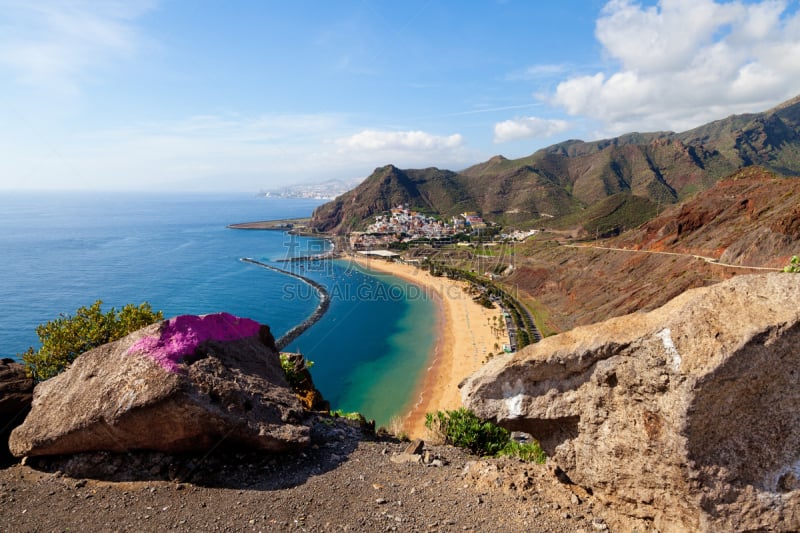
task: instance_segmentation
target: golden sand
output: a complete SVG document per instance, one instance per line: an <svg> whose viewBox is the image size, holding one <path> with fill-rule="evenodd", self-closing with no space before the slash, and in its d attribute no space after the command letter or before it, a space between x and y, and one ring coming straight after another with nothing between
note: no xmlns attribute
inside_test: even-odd
<svg viewBox="0 0 800 533"><path fill-rule="evenodd" d="M357 255L352 257L364 270L391 274L426 289L427 294L435 294L438 311L438 336L435 341L430 363L418 383L414 402L402 417L403 429L413 438L426 436L424 424L426 413L441 410L454 410L462 406L458 384L482 365L486 360L489 353L498 354L498 346L508 342L507 334L497 329L496 317L502 315L498 308L488 309L474 301L468 291L468 283L430 275L429 271L410 265L378 258Z"/></svg>

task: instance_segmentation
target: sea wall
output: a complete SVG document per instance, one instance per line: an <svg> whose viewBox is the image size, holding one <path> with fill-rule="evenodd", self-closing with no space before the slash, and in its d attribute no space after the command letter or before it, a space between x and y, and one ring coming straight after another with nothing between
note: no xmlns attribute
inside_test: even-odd
<svg viewBox="0 0 800 533"><path fill-rule="evenodd" d="M261 267L296 278L311 286L318 292L320 299L320 303L312 314L306 319L291 329L284 335L276 341L276 346L279 351L283 349L323 317L330 305L330 296L326 288L321 284L311 279L289 271L269 265L251 258L242 258L241 260Z"/></svg>

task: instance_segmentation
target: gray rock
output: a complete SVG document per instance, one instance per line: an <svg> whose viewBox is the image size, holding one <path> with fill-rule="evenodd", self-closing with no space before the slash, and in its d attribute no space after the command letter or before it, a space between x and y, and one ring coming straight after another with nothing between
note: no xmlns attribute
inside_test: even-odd
<svg viewBox="0 0 800 533"><path fill-rule="evenodd" d="M800 529L800 491L796 491L800 460L800 275L777 274L740 276L714 286L688 291L655 311L624 316L557 335L525 349L511 358L492 360L462 384L463 403L481 417L498 421L504 427L532 434L573 482L591 489L594 495L633 517L651 519L661 531Z"/></svg>
<svg viewBox="0 0 800 533"><path fill-rule="evenodd" d="M424 445L424 441L420 439L417 439L410 443L409 443L404 452L405 454L414 455L421 455L423 451Z"/></svg>
<svg viewBox="0 0 800 533"><path fill-rule="evenodd" d="M141 449L171 453L205 451L220 444L231 444L272 451L281 451L308 445L310 433L301 404L286 383L269 329L253 321L222 313L202 316L181 316L144 328L122 339L87 352L76 359L67 371L38 385L35 390L32 410L23 424L14 430L9 441L11 452L18 456L57 455L101 450L119 452Z"/></svg>
<svg viewBox="0 0 800 533"><path fill-rule="evenodd" d="M422 456L417 454L399 453L400 454L395 454L390 457L390 461L397 464L412 463L422 463Z"/></svg>

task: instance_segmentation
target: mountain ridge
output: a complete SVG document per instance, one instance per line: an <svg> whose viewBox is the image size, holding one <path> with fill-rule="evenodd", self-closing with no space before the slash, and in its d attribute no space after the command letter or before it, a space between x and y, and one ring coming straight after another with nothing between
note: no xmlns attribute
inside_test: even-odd
<svg viewBox="0 0 800 533"><path fill-rule="evenodd" d="M548 225L563 217L579 217L581 212L615 195L627 194L659 206L678 203L742 168L757 165L782 176L800 175L800 95L763 112L733 115L678 133L666 131L626 133L617 137L587 142L573 139L546 147L520 159L509 159L499 155L457 172L433 167L422 169L400 169L392 165L380 167L354 189L315 210L311 224L318 231L342 233L363 228L371 217L401 203L419 210L449 215L468 210L479 211L487 221L523 226L543 223L542 217L547 216ZM620 228L608 227L603 231L618 232Z"/></svg>

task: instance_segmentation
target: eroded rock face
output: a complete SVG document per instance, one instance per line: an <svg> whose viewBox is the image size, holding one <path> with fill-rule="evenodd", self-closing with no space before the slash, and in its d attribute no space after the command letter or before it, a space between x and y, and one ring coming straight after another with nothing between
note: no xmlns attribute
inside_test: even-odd
<svg viewBox="0 0 800 533"><path fill-rule="evenodd" d="M221 313L202 316L180 316L142 329L122 339L82 354L65 373L39 384L34 391L33 407L25 422L12 433L9 444L12 453L18 456L54 455L100 450L119 452L142 449L171 453L205 451L222 443L274 451L280 451L307 445L310 434L301 405L286 383L269 329L251 320Z"/></svg>
<svg viewBox="0 0 800 533"><path fill-rule="evenodd" d="M545 339L508 358L496 358L462 384L464 404L482 417L494 419L507 428L532 433L571 479L633 517L649 519L662 531L775 529L794 530L800 528L800 430L800 275L777 274L740 276L714 286L688 291L655 311L624 316Z"/></svg>
<svg viewBox="0 0 800 533"><path fill-rule="evenodd" d="M0 362L0 462L11 459L8 449L8 439L12 430L23 422L31 406L34 383L33 379L26 376L25 368L20 364L10 359L3 358Z"/></svg>

